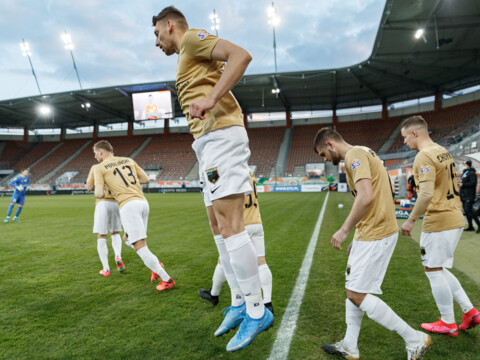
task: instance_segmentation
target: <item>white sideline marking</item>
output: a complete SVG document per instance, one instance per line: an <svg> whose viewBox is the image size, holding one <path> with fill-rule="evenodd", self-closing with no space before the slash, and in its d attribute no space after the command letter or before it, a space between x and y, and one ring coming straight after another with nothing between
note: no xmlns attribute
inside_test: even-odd
<svg viewBox="0 0 480 360"><path fill-rule="evenodd" d="M323 205L308 247L292 294L285 312L282 319L279 330L277 332L277 336L272 348L269 360L286 360L288 356L291 341L295 331L300 308L304 294L308 279L313 257L324 215L327 202L330 193L328 192Z"/></svg>

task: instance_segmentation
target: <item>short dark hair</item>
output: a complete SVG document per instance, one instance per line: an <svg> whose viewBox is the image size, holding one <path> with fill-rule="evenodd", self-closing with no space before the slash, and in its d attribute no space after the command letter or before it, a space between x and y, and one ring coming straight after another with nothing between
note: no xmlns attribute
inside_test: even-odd
<svg viewBox="0 0 480 360"><path fill-rule="evenodd" d="M424 127L428 132L428 125L427 123L422 116L418 115L416 115L408 118L403 121L401 129L402 128L403 128L407 129L413 126L417 126Z"/></svg>
<svg viewBox="0 0 480 360"><path fill-rule="evenodd" d="M94 150L105 150L109 152L113 153L113 147L109 141L105 140L101 140L94 144L93 149Z"/></svg>
<svg viewBox="0 0 480 360"><path fill-rule="evenodd" d="M29 171L29 169L27 168L22 168L20 171L20 173L22 173L26 170Z"/></svg>
<svg viewBox="0 0 480 360"><path fill-rule="evenodd" d="M324 146L328 140L340 141L344 141L343 137L336 131L332 129L325 127L324 127L317 132L314 142L314 152L316 152L317 153L319 148Z"/></svg>
<svg viewBox="0 0 480 360"><path fill-rule="evenodd" d="M165 8L157 15L152 17L152 22L154 27L158 21L167 20L176 20L183 24L187 29L188 27L188 23L185 17L182 12L173 6L169 6Z"/></svg>

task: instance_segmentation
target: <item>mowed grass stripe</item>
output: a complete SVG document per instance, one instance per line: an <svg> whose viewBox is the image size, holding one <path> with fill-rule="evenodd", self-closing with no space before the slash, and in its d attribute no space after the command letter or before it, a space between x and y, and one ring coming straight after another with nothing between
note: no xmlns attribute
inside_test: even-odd
<svg viewBox="0 0 480 360"><path fill-rule="evenodd" d="M149 281L149 272L138 257L131 249L124 247L123 258L127 269L123 276L114 270L113 255L110 248L110 264L113 274L108 278L99 277L100 264L96 249L96 238L92 233L94 201L92 196L28 196L21 218L22 224L12 223L2 224L2 249L0 261L2 305L0 312L0 359L213 359L236 358L267 359L276 334L276 327L258 337L252 345L237 354L227 354L225 347L233 333L217 338L212 335L222 319L219 313L221 308L229 305L229 292L225 285L220 297L220 304L215 308L198 297L197 288L210 286L212 274L218 255L210 232L201 194L148 194L150 209L148 246L165 264L167 270L177 282L177 286L170 291L159 293ZM267 260L274 276L273 299L277 318L281 318L285 310L313 228L325 194L259 194L266 236ZM1 198L0 208L8 208L9 198Z"/></svg>
<svg viewBox="0 0 480 360"><path fill-rule="evenodd" d="M300 308L307 284L309 275L314 253L325 212L326 205L330 194L328 192L325 199L306 252L301 268L296 281L295 287L289 301L288 306L282 319L279 330L270 355L269 359L276 360L287 359L291 341L295 331Z"/></svg>

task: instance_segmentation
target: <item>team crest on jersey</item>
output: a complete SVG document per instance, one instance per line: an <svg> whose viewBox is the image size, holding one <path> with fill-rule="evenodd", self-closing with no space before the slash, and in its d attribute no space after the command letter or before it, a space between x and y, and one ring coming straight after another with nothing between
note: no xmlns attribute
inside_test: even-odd
<svg viewBox="0 0 480 360"><path fill-rule="evenodd" d="M347 265L346 270L347 277L350 273L351 271L351 265Z"/></svg>
<svg viewBox="0 0 480 360"><path fill-rule="evenodd" d="M422 168L421 166L420 173L426 173L430 172L430 167L428 166L423 166Z"/></svg>
<svg viewBox="0 0 480 360"><path fill-rule="evenodd" d="M204 171L206 172L208 181L213 184L216 184L220 177L217 167L213 167L206 170Z"/></svg>
<svg viewBox="0 0 480 360"><path fill-rule="evenodd" d="M421 252L421 256L425 256L426 255L426 251L424 247L421 247L420 252Z"/></svg>
<svg viewBox="0 0 480 360"><path fill-rule="evenodd" d="M356 159L352 161L351 166L352 170L354 170L359 167L361 166L361 161L358 159Z"/></svg>
<svg viewBox="0 0 480 360"><path fill-rule="evenodd" d="M209 35L210 35L207 31L203 30L199 30L201 31L198 31L197 36L200 40L202 40L208 36Z"/></svg>

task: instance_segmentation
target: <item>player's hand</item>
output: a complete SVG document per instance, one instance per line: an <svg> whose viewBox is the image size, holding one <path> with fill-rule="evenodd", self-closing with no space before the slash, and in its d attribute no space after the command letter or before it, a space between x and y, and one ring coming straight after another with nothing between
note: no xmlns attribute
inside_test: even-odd
<svg viewBox="0 0 480 360"><path fill-rule="evenodd" d="M411 231L412 231L415 224L415 222L410 218L408 218L406 222L402 225L401 230L402 235L407 236L411 236Z"/></svg>
<svg viewBox="0 0 480 360"><path fill-rule="evenodd" d="M211 109L215 106L214 102L208 99L209 98L204 98L204 99L196 101L191 102L189 105L189 111L190 117L191 119L198 118L202 120L206 119L206 112Z"/></svg>
<svg viewBox="0 0 480 360"><path fill-rule="evenodd" d="M332 236L331 243L333 247L339 250L342 250L341 245L346 239L348 235L348 232L346 232L341 228Z"/></svg>

